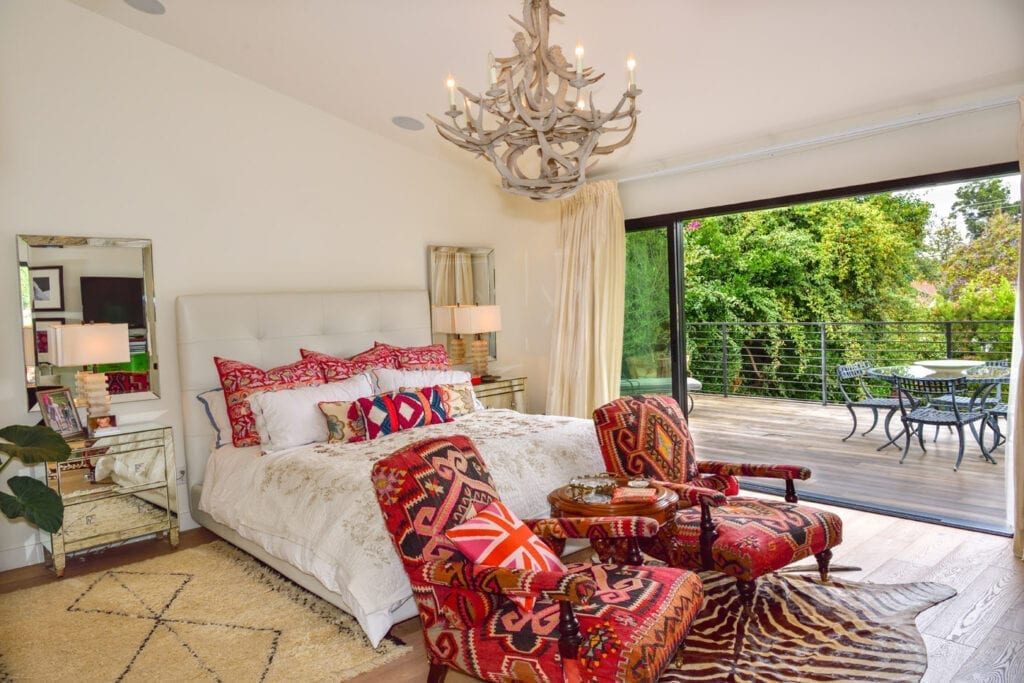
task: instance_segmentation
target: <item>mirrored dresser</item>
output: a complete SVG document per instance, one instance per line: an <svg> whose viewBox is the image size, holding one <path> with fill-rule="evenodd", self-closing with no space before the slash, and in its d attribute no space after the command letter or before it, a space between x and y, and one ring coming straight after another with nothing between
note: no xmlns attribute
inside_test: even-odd
<svg viewBox="0 0 1024 683"><path fill-rule="evenodd" d="M67 440L73 452L67 461L47 464L47 484L61 495L65 508L63 525L57 533L43 535L48 561L58 576L63 576L68 554L154 533L166 534L172 548L178 545L177 497L175 458L171 427L154 424L138 424L121 427L103 436Z"/></svg>

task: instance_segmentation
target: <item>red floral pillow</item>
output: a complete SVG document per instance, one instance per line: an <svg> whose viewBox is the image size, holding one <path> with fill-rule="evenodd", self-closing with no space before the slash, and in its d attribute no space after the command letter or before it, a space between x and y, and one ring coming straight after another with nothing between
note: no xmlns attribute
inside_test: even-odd
<svg viewBox="0 0 1024 683"><path fill-rule="evenodd" d="M256 393L320 384L325 381L319 365L314 359L304 359L291 364L265 370L243 362L214 357L225 399L232 432L232 444L237 447L257 445L261 442L255 424L255 420L248 399Z"/></svg>
<svg viewBox="0 0 1024 683"><path fill-rule="evenodd" d="M546 545L510 510L500 500L495 500L472 518L447 530L446 535L464 555L472 561L483 565L526 570L565 572L566 568L555 553ZM510 598L525 611L532 611L536 600L536 596Z"/></svg>
<svg viewBox="0 0 1024 683"><path fill-rule="evenodd" d="M443 344L438 344L415 347L399 347L380 342L375 342L375 348L387 348L396 356L398 363L398 369L421 370L451 370L450 358Z"/></svg>
<svg viewBox="0 0 1024 683"><path fill-rule="evenodd" d="M347 379L357 374L378 368L398 369L398 358L388 349L374 347L349 358L341 358L306 349L300 349L300 354L304 359L311 358L318 362L327 382L334 382Z"/></svg>

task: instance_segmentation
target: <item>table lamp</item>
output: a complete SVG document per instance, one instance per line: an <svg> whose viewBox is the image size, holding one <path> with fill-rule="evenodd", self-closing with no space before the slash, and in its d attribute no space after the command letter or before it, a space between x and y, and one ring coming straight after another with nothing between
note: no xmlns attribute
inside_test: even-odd
<svg viewBox="0 0 1024 683"><path fill-rule="evenodd" d="M450 362L455 365L464 363L466 359L466 350L465 341L455 329L455 311L459 306L450 305L432 306L432 327L435 334L455 335L448 341Z"/></svg>
<svg viewBox="0 0 1024 683"><path fill-rule="evenodd" d="M477 335L471 344L472 374L484 377L488 376L487 360L488 356L488 341L480 335L501 330L500 306L495 305L457 306L452 313L453 317L453 327L456 333Z"/></svg>
<svg viewBox="0 0 1024 683"><path fill-rule="evenodd" d="M54 325L51 330L54 364L63 367L129 362L130 356L128 324L96 323L98 324ZM83 370L76 373L76 386L79 402L85 405L88 419L110 416L110 397L105 373Z"/></svg>

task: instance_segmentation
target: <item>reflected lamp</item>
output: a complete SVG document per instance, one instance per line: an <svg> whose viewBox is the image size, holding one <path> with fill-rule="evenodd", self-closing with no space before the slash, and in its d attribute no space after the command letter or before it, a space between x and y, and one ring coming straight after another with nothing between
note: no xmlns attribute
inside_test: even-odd
<svg viewBox="0 0 1024 683"><path fill-rule="evenodd" d="M110 363L122 363L130 361L129 333L127 324L97 323L98 324L54 325L51 330L54 364L61 367L82 366L93 366ZM76 374L76 387L79 403L84 404L89 418L110 416L110 397L105 373L83 369Z"/></svg>

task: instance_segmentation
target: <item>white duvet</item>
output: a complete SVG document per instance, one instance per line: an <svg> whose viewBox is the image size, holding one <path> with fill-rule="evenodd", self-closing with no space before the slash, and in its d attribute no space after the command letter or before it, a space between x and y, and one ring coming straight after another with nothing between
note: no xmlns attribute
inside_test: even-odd
<svg viewBox="0 0 1024 683"><path fill-rule="evenodd" d="M257 448L240 449L225 447L214 450L207 465L199 508L281 559L316 577L325 587L340 594L375 646L384 636L398 615L410 616L411 588L389 538L370 483L370 471L375 461L414 441L441 435L466 434L474 441L493 477L502 500L521 518L549 516L547 493L578 475L604 471L592 421L582 419L526 414L495 409L473 412L450 423L412 429L363 443L318 443L260 456Z"/></svg>

